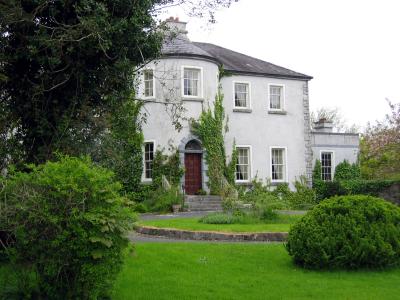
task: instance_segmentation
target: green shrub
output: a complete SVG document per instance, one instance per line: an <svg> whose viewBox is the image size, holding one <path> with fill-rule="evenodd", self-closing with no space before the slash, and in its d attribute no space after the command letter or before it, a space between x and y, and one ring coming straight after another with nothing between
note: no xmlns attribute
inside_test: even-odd
<svg viewBox="0 0 400 300"><path fill-rule="evenodd" d="M148 207L143 203L135 203L133 208L134 212L141 213L145 213L149 211Z"/></svg>
<svg viewBox="0 0 400 300"><path fill-rule="evenodd" d="M289 253L296 263L305 267L318 269L327 268L345 268L352 269L364 267L372 268L398 265L400 261L400 208L381 199L362 195L334 197L321 202L310 211L297 223L290 230L286 246Z"/></svg>
<svg viewBox="0 0 400 300"><path fill-rule="evenodd" d="M214 213L206 215L199 219L199 222L207 224L231 224L235 223L235 220L233 215L232 214L220 213Z"/></svg>
<svg viewBox="0 0 400 300"><path fill-rule="evenodd" d="M175 149L174 150L171 145L172 151L171 155L164 154L164 150L157 150L154 156L152 168L152 183L153 189L158 189L162 187L162 176L165 176L169 183L174 186L178 186L183 175L184 171L180 164L179 151Z"/></svg>
<svg viewBox="0 0 400 300"><path fill-rule="evenodd" d="M260 222L260 220L253 217L253 216L243 213L222 213L216 212L218 213L213 213L206 215L199 219L199 222L207 224L249 224L256 223Z"/></svg>
<svg viewBox="0 0 400 300"><path fill-rule="evenodd" d="M366 195L379 196L380 192L394 184L400 182L395 180L372 180L354 179L356 180L324 181L320 180L316 182L314 182L313 186L316 193L316 197L318 202L325 199L338 195L348 195L361 194Z"/></svg>
<svg viewBox="0 0 400 300"><path fill-rule="evenodd" d="M176 204L183 204L183 196L180 192L179 188L173 185L169 190L165 190L160 188L152 192L149 198L144 201L144 205L149 208L150 211L157 212L172 212L172 206Z"/></svg>
<svg viewBox="0 0 400 300"><path fill-rule="evenodd" d="M314 168L312 174L312 178L313 184L318 181L322 180L322 167L321 162L318 158L315 162Z"/></svg>
<svg viewBox="0 0 400 300"><path fill-rule="evenodd" d="M352 180L360 178L360 169L358 165L356 164L351 164L346 160L344 160L344 161L340 163L335 167L335 171L334 178L336 180Z"/></svg>
<svg viewBox="0 0 400 300"><path fill-rule="evenodd" d="M32 166L29 173L12 172L2 188L0 196L2 211L0 215L0 227L14 236L15 242L7 251L10 260L17 265L35 270L38 280L39 299L96 299L107 295L123 263L123 251L128 244L125 234L132 227L134 219L130 208L127 207L128 201L120 196L121 184L114 181L112 172L96 166L88 159L64 157L57 162L49 162L36 168Z"/></svg>
<svg viewBox="0 0 400 300"><path fill-rule="evenodd" d="M294 184L297 192L291 192L286 194L286 201L288 202L291 209L308 209L314 206L317 202L316 195L315 191L308 186L306 176L300 176L300 178L295 180Z"/></svg>

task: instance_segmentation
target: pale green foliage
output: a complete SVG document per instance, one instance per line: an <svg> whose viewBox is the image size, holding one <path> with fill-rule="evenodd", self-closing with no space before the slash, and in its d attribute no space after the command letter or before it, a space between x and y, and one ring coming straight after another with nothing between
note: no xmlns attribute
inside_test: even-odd
<svg viewBox="0 0 400 300"><path fill-rule="evenodd" d="M120 196L121 185L114 181L112 172L96 166L88 159L62 157L59 161L46 163L37 167L31 166L30 173L14 172L2 182L0 201L2 212L0 216L0 228L13 237L11 244L7 245L6 255L17 266L23 266L36 272L38 289L34 292L42 299L95 299L108 293L122 265L123 251L128 244L125 234L132 226L134 219L126 199Z"/></svg>

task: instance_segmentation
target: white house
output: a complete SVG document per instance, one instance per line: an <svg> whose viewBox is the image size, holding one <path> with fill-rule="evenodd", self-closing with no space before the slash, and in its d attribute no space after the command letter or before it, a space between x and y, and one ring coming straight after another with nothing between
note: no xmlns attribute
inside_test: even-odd
<svg viewBox="0 0 400 300"><path fill-rule="evenodd" d="M143 182L151 181L152 167L152 159L157 148L168 149L169 145L173 145L179 149L185 173L182 183L187 194L192 194L201 189L207 190L207 167L204 157L205 152L199 140L191 133L188 120L192 118L197 119L203 110L212 106L218 87L218 78L220 65L229 76L221 77L220 82L224 96L225 112L229 120L229 130L225 135L226 152L230 154L235 140L239 156L236 169L236 184L249 184L256 176L263 180L269 178L272 184L287 182L292 185L293 181L301 175L311 177L313 158L325 158L324 153L333 153L330 164L338 163L345 158L353 162L357 154L358 142L351 141L353 148L348 152L346 137L341 147L335 147L336 139L331 139L334 134L311 133L309 107L308 82L312 77L215 45L190 41L187 36L186 23L170 18L167 24L178 31L178 35L164 44L162 58L147 65L143 72L143 79L139 89L139 95L146 100L145 109L147 116L147 121L143 128L145 140ZM159 103L170 103L177 100L183 102L182 123L183 127L179 132L172 124L168 109ZM334 171L334 164L329 171ZM326 158L323 163L329 164Z"/></svg>

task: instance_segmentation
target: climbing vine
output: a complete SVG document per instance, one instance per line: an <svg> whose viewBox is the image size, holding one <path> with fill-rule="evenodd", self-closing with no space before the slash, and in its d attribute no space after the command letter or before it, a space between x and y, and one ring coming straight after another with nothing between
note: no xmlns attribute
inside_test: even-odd
<svg viewBox="0 0 400 300"><path fill-rule="evenodd" d="M183 176L184 172L180 164L179 154L178 150L174 149L170 155L164 154L164 150L157 150L154 156L152 168L152 184L155 189L162 187L162 176L165 176L169 183L174 186L178 187L180 182L181 177Z"/></svg>
<svg viewBox="0 0 400 300"><path fill-rule="evenodd" d="M234 176L236 160L236 154L235 147L233 147L232 160L227 166L226 161L226 157L224 141L224 134L227 130L225 120L225 114L223 104L224 97L220 86L215 98L214 111L210 108L201 114L199 120L192 123L192 127L193 133L199 137L202 142L206 152L205 158L208 166L207 174L209 178L208 184L210 189L210 194L220 194L223 190L226 180L230 183L234 183Z"/></svg>

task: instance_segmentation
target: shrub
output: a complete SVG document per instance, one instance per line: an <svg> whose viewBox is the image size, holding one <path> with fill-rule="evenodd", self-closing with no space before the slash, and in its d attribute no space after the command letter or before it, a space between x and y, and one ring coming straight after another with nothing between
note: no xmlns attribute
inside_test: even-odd
<svg viewBox="0 0 400 300"><path fill-rule="evenodd" d="M127 206L128 201L120 196L121 184L114 181L112 172L96 166L87 158L62 157L58 162L49 162L36 168L32 166L29 173L13 172L6 181L0 195L2 211L0 215L0 227L13 235L16 242L6 250L10 260L16 264L26 266L35 270L38 280L39 299L93 299L107 295L123 263L123 250L128 244L125 234L132 226L134 217Z"/></svg>
<svg viewBox="0 0 400 300"><path fill-rule="evenodd" d="M199 222L207 224L231 224L235 223L234 217L232 214L220 213L213 213L204 216L199 219Z"/></svg>
<svg viewBox="0 0 400 300"><path fill-rule="evenodd" d="M316 197L318 202L324 199L332 197L338 195L352 195L359 194L377 196L383 191L387 188L394 184L400 182L395 180L369 180L357 179L353 180L327 181L321 181L314 182L313 186L316 193Z"/></svg>
<svg viewBox="0 0 400 300"><path fill-rule="evenodd" d="M321 162L318 158L315 162L314 169L313 168L312 178L313 184L318 181L322 180L322 167Z"/></svg>
<svg viewBox="0 0 400 300"><path fill-rule="evenodd" d="M335 167L335 171L334 178L336 180L352 180L360 178L360 169L358 165L356 164L351 164L346 160L344 160L344 161L340 163Z"/></svg>
<svg viewBox="0 0 400 300"><path fill-rule="evenodd" d="M308 209L312 207L317 203L316 194L314 190L310 188L307 184L307 180L305 176L300 176L300 178L295 180L294 184L297 192L291 192L286 194L286 200L289 204L290 208L295 209Z"/></svg>
<svg viewBox="0 0 400 300"><path fill-rule="evenodd" d="M153 189L158 189L162 187L162 177L165 176L165 177L171 185L178 186L183 175L184 171L180 164L179 151L171 146L171 155L164 154L164 149L156 151L154 156L152 168L152 181Z"/></svg>
<svg viewBox="0 0 400 300"><path fill-rule="evenodd" d="M220 213L216 212L218 213L213 213L206 215L199 219L199 222L207 224L245 224L256 223L260 222L260 220L253 217L253 216L243 213Z"/></svg>
<svg viewBox="0 0 400 300"><path fill-rule="evenodd" d="M172 212L172 205L177 204L183 204L183 196L180 192L179 188L173 185L169 190L165 190L161 188L157 189L157 190L152 192L149 198L144 201L144 205L149 208L149 210L156 212Z"/></svg>
<svg viewBox="0 0 400 300"><path fill-rule="evenodd" d="M305 267L318 269L327 268L345 268L352 269L364 267L374 268L378 267L393 266L400 263L400 208L379 198L361 195L334 197L320 203L309 212L297 223L290 230L286 247L296 263Z"/></svg>

